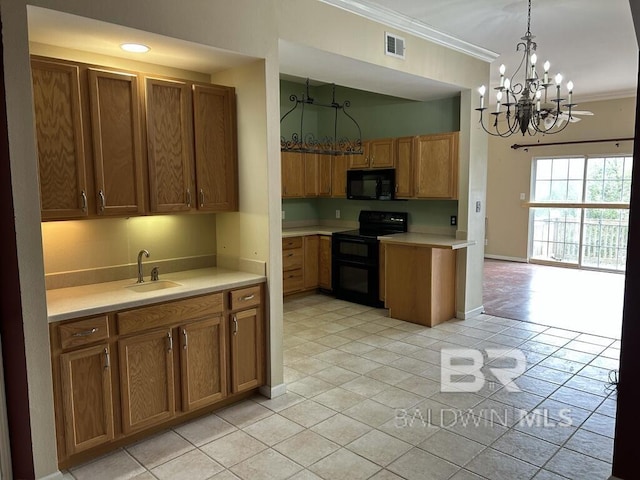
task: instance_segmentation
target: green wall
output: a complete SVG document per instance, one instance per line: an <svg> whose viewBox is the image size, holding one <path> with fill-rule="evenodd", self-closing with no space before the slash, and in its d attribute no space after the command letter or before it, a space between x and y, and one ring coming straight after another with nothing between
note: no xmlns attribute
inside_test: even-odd
<svg viewBox="0 0 640 480"><path fill-rule="evenodd" d="M363 140L440 133L459 130L460 97L456 97L424 102L418 102L344 87L336 86L336 101L341 104L347 99L352 103L348 111L360 125ZM450 215L457 215L458 202L441 200L372 201L320 198L288 199L282 201L282 208L285 213L285 221L316 220L335 220L335 210L340 210L341 220L357 221L360 210L408 211L410 224L444 227L450 226ZM305 134L307 129L315 135L333 135L333 109L305 106ZM280 80L281 115L291 108L290 95L295 93L300 99L305 90L305 85L288 81ZM297 112L292 112L281 124L281 134L289 138L291 133L300 129L300 118ZM310 87L310 94L317 102L330 103L332 99L332 85ZM350 126L350 122L340 119L338 132L352 137L357 136L357 130L353 128L340 129L344 126Z"/></svg>

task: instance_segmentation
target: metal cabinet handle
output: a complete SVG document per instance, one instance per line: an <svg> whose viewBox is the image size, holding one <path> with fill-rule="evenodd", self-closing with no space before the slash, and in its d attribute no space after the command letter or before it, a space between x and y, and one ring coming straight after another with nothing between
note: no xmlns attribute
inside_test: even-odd
<svg viewBox="0 0 640 480"><path fill-rule="evenodd" d="M188 187L186 191L187 201L187 206L190 207L191 207L191 193L189 188Z"/></svg>
<svg viewBox="0 0 640 480"><path fill-rule="evenodd" d="M85 331L77 332L71 335L74 337L85 337L93 334L97 332L99 329L98 327L94 327L94 328Z"/></svg>
<svg viewBox="0 0 640 480"><path fill-rule="evenodd" d="M186 350L188 345L188 338L186 329L183 328L182 331L184 339L183 349Z"/></svg>
<svg viewBox="0 0 640 480"><path fill-rule="evenodd" d="M252 300L255 296L255 294L251 294L240 298L241 301L247 301Z"/></svg>
<svg viewBox="0 0 640 480"><path fill-rule="evenodd" d="M109 353L107 348L104 349L105 360L105 364L104 368L106 369L110 368L110 358Z"/></svg>
<svg viewBox="0 0 640 480"><path fill-rule="evenodd" d="M290 257L294 256L294 253L290 253L286 256Z"/></svg>
<svg viewBox="0 0 640 480"><path fill-rule="evenodd" d="M99 195L100 205L100 211L103 212L104 212L106 203L105 198L105 196L102 190L99 190L98 195Z"/></svg>
<svg viewBox="0 0 640 480"><path fill-rule="evenodd" d="M88 211L87 210L87 196L85 190L81 191L81 210L84 212Z"/></svg>
<svg viewBox="0 0 640 480"><path fill-rule="evenodd" d="M234 326L233 331L233 335L237 335L238 331L238 324L237 317L235 314L232 319Z"/></svg>
<svg viewBox="0 0 640 480"><path fill-rule="evenodd" d="M396 184L395 189L395 193L399 192L398 191L398 187L399 188L398 184Z"/></svg>
<svg viewBox="0 0 640 480"><path fill-rule="evenodd" d="M168 351L172 351L173 347L173 341L172 337L171 332L169 332L167 333L168 343Z"/></svg>
<svg viewBox="0 0 640 480"><path fill-rule="evenodd" d="M200 189L200 206L203 207L204 207L205 199L205 195L203 189Z"/></svg>

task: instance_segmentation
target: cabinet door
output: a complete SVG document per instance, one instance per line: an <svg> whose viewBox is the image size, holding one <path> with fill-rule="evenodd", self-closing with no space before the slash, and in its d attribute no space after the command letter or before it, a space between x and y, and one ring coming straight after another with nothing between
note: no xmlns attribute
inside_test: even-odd
<svg viewBox="0 0 640 480"><path fill-rule="evenodd" d="M319 163L318 154L310 153L303 153L304 161L304 197L318 197Z"/></svg>
<svg viewBox="0 0 640 480"><path fill-rule="evenodd" d="M383 139L381 140L374 140L369 142L369 167L374 168L392 168L395 166L394 143L394 139Z"/></svg>
<svg viewBox="0 0 640 480"><path fill-rule="evenodd" d="M221 315L214 318L200 321L180 327L181 347L180 364L181 362L182 407L185 412L216 402L227 396L226 337L223 319Z"/></svg>
<svg viewBox="0 0 640 480"><path fill-rule="evenodd" d="M67 454L71 455L112 440L114 436L112 390L109 346L106 343L83 349L74 351L60 355L61 369L61 383L63 404L64 430Z"/></svg>
<svg viewBox="0 0 640 480"><path fill-rule="evenodd" d="M359 169L368 168L370 165L370 141L362 141L363 154L348 155L349 160L348 167L350 169Z"/></svg>
<svg viewBox="0 0 640 480"><path fill-rule="evenodd" d="M38 60L32 60L32 75L40 186L41 215L43 220L48 220L86 217L88 213L86 168L80 96L79 69L76 65Z"/></svg>
<svg viewBox="0 0 640 480"><path fill-rule="evenodd" d="M195 146L195 162L197 193L197 206L199 210L210 211L233 211L238 209L238 187L237 164L235 118L235 90L229 87L202 85L193 85L194 132Z"/></svg>
<svg viewBox="0 0 640 480"><path fill-rule="evenodd" d="M319 237L319 287L324 289L331 290L331 237L329 236L323 235Z"/></svg>
<svg viewBox="0 0 640 480"><path fill-rule="evenodd" d="M419 198L434 198L453 199L457 198L458 141L458 133L454 132L449 134L420 136L417 140L415 170L415 196Z"/></svg>
<svg viewBox="0 0 640 480"><path fill-rule="evenodd" d="M405 137L396 139L396 198L409 198L413 196L413 165L414 137Z"/></svg>
<svg viewBox="0 0 640 480"><path fill-rule="evenodd" d="M323 197L330 197L332 192L332 183L331 179L332 175L332 156L327 154L320 154L318 157L318 196Z"/></svg>
<svg viewBox="0 0 640 480"><path fill-rule="evenodd" d="M304 159L302 153L294 152L282 152L281 157L282 196L284 198L304 197Z"/></svg>
<svg viewBox="0 0 640 480"><path fill-rule="evenodd" d="M349 156L335 156L332 160L332 192L331 197L338 198L346 198L346 174L349 161Z"/></svg>
<svg viewBox="0 0 640 480"><path fill-rule="evenodd" d="M172 330L164 329L118 340L121 392L121 397L123 432L127 434L158 424L173 417L175 413L173 354L173 343Z"/></svg>
<svg viewBox="0 0 640 480"><path fill-rule="evenodd" d="M188 85L183 82L146 78L146 117L149 173L150 207L153 212L165 212L188 211L197 199L193 190L192 157L191 145L193 141L191 121L190 92Z"/></svg>
<svg viewBox="0 0 640 480"><path fill-rule="evenodd" d="M232 314L231 319L231 370L232 392L237 393L260 386L264 380L264 361L262 316L258 308Z"/></svg>
<svg viewBox="0 0 640 480"><path fill-rule="evenodd" d="M319 236L317 235L304 236L304 254L303 277L304 277L303 284L304 289L316 288L318 286L319 274Z"/></svg>
<svg viewBox="0 0 640 480"><path fill-rule="evenodd" d="M98 215L113 215L140 214L144 212L144 201L140 119L137 76L130 74L89 69L89 86L91 105L96 204Z"/></svg>

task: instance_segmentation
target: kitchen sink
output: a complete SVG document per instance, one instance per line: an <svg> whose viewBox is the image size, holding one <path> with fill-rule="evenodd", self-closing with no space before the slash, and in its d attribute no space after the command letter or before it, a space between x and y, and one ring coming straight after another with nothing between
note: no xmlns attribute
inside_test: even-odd
<svg viewBox="0 0 640 480"><path fill-rule="evenodd" d="M125 286L124 288L126 288L136 292L147 292L161 290L181 286L181 284L172 281L166 280L156 280L158 281L153 281L141 283L137 283Z"/></svg>

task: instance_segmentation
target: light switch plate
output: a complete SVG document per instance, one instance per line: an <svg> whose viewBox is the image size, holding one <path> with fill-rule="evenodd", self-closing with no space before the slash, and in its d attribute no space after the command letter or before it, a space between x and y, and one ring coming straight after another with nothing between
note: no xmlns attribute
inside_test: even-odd
<svg viewBox="0 0 640 480"><path fill-rule="evenodd" d="M282 220L286 219L285 218L285 212L286 211L282 210Z"/></svg>
<svg viewBox="0 0 640 480"><path fill-rule="evenodd" d="M335 217L336 219L340 219L341 215L341 212L338 208L335 212Z"/></svg>
<svg viewBox="0 0 640 480"><path fill-rule="evenodd" d="M520 200L523 201L526 199L526 194L524 193L520 193Z"/></svg>

